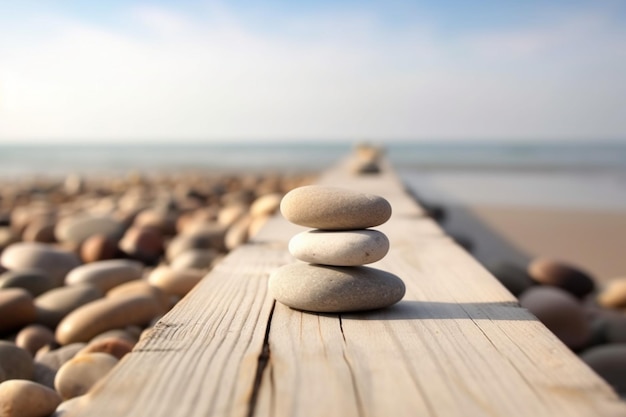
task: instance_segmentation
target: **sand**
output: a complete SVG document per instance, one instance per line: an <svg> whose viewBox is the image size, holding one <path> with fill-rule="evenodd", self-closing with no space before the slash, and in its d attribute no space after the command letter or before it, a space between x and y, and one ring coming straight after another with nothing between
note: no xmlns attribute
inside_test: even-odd
<svg viewBox="0 0 626 417"><path fill-rule="evenodd" d="M536 256L550 256L578 266L588 271L600 282L605 282L613 278L626 276L626 211L617 210L568 209L475 204L464 206L455 205L447 207L447 215L442 225L451 234L468 238L473 242L472 252L477 259L485 264L508 260L521 264Z"/></svg>

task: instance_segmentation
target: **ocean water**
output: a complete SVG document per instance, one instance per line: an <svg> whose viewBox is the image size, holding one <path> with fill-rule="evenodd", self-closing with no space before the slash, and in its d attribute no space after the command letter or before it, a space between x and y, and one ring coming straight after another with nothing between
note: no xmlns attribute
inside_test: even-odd
<svg viewBox="0 0 626 417"><path fill-rule="evenodd" d="M626 209L626 143L570 144L517 143L513 144L470 143L391 143L383 145L387 155L405 183L426 201L455 204L527 205L563 208ZM0 179L6 179L45 176L64 176L71 173L84 174L124 174L130 172L154 172L183 170L312 172L324 170L348 154L353 147L352 143L321 143L152 144L20 145L0 145Z"/></svg>

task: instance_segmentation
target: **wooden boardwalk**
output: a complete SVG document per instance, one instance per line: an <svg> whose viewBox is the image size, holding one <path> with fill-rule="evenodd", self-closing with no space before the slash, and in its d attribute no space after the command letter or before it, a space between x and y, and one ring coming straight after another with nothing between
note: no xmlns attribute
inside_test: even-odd
<svg viewBox="0 0 626 417"><path fill-rule="evenodd" d="M197 417L218 416L257 417L446 416L558 417L565 416L626 416L626 408L612 390L527 311L481 266L439 229L405 192L394 172L384 160L382 174L353 176L344 162L324 174L318 182L381 195L389 200L393 208L392 220L377 228L388 235L392 249L384 259L371 265L397 274L407 285L407 294L399 304L385 310L355 314L312 314L292 310L269 298L266 284L270 271L293 260L286 249L289 238L304 229L290 224L277 214L251 242L233 251L183 300L167 314L107 378L68 416Z"/></svg>

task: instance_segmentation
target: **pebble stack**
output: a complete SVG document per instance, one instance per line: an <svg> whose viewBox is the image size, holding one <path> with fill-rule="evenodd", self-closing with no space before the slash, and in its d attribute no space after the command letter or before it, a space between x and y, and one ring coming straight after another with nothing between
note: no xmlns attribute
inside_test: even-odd
<svg viewBox="0 0 626 417"><path fill-rule="evenodd" d="M371 229L384 223L391 217L391 207L387 200L379 196L355 192L351 190L334 187L312 185L297 188L287 193L280 203L281 214L290 222L313 229L295 235L289 242L289 251L299 261L284 266L273 272L269 281L269 293L278 301L292 308L311 312L334 313L370 310L387 307L400 301L405 293L405 286L400 278L386 271L364 266L382 259L389 251L389 241L384 233Z"/></svg>

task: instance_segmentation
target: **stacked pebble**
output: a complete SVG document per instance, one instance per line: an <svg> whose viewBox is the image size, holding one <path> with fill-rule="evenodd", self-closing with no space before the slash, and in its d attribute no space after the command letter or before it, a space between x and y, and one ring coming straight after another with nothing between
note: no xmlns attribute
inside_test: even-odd
<svg viewBox="0 0 626 417"><path fill-rule="evenodd" d="M502 263L491 267L491 271L509 291L519 298L520 305L532 313L565 344L602 377L624 398L626 398L626 278L614 278L603 288L597 288L592 276L578 267L561 261L541 257L535 259L524 268L510 263Z"/></svg>
<svg viewBox="0 0 626 417"><path fill-rule="evenodd" d="M246 241L278 209L282 196L288 191L311 180L307 174L286 176L251 174L222 176L177 173L173 175L91 178L69 177L65 182L56 179L0 181L0 417L50 416L56 409L57 415L89 399L84 394L118 362L158 320L169 309L198 283L223 255Z"/></svg>
<svg viewBox="0 0 626 417"><path fill-rule="evenodd" d="M323 186L305 186L293 190L286 194L280 203L281 214L292 223L314 229L295 235L289 242L290 253L299 261L284 266L274 271L269 280L269 292L276 300L294 309L316 312L333 313L369 310L387 307L400 301L405 293L405 286L401 279L391 273L362 265L378 261L388 253L389 241L383 233L369 228L383 224L391 217L391 206L384 198L340 188Z"/></svg>

